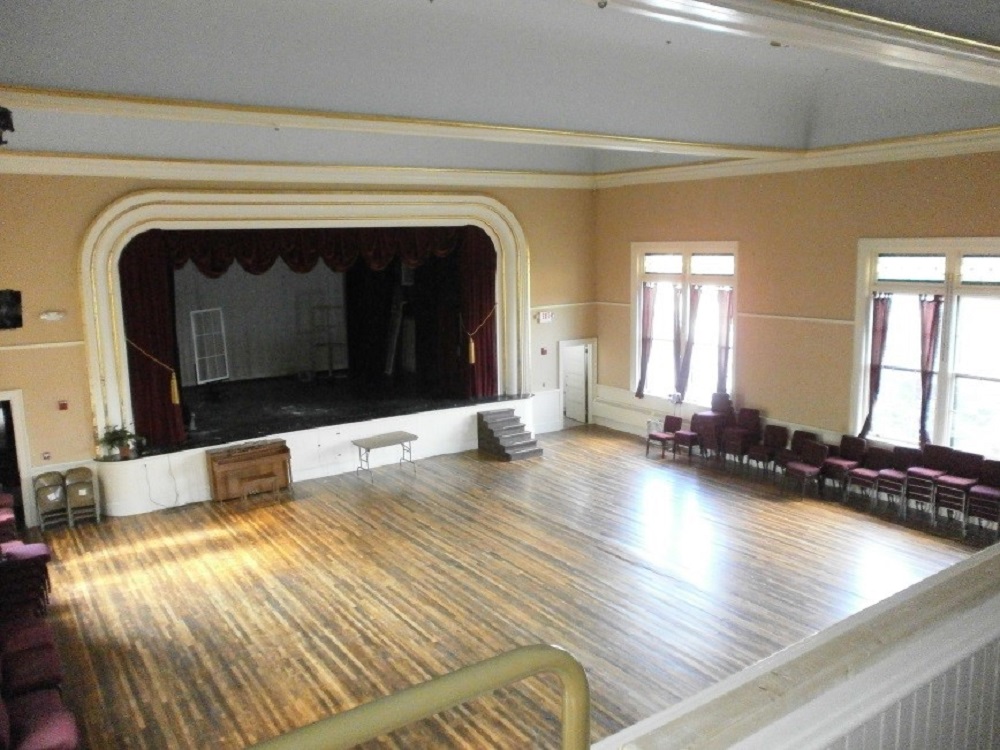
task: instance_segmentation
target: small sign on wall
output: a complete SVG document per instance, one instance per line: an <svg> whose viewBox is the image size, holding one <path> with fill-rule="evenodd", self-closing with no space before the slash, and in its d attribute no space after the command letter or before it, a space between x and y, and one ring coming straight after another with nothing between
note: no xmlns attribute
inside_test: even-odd
<svg viewBox="0 0 1000 750"><path fill-rule="evenodd" d="M536 316L538 323L551 323L554 319L554 312L550 311L539 311Z"/></svg>

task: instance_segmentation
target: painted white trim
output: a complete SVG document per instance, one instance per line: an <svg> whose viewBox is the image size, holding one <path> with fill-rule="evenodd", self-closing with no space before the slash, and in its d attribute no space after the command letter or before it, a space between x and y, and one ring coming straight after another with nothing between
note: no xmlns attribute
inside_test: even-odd
<svg viewBox="0 0 1000 750"><path fill-rule="evenodd" d="M0 391L0 401L10 401L14 427L14 435L16 443L16 454L21 485L22 499L25 522L26 526L31 527L38 525L37 513L34 500L34 492L32 484L33 470L26 417L24 409L23 392L19 389Z"/></svg>
<svg viewBox="0 0 1000 750"><path fill-rule="evenodd" d="M674 23L682 23L716 31L767 39L779 39L788 44L822 50L891 66L995 86L1000 85L1000 50L995 46L884 20L831 7L825 9L811 8L800 2L774 2L770 0L714 0L710 3L697 0L615 0L614 8Z"/></svg>
<svg viewBox="0 0 1000 750"><path fill-rule="evenodd" d="M578 302L574 303L544 304L532 305L531 311L564 309L576 307L584 307L596 304L593 302Z"/></svg>
<svg viewBox="0 0 1000 750"><path fill-rule="evenodd" d="M0 345L0 351L38 350L42 349L59 348L69 348L79 346L83 346L85 342L82 340L74 341L52 342L14 345Z"/></svg>
<svg viewBox="0 0 1000 750"><path fill-rule="evenodd" d="M518 396L530 389L529 322L529 252L524 233L512 212L495 199L480 195L418 193L409 194L350 192L327 193L209 192L179 191L145 191L129 194L109 205L93 222L84 239L81 256L81 285L92 404L98 433L111 424L133 425L132 411L122 315L118 258L132 237L150 229L286 227L385 226L458 226L472 224L485 230L497 248L498 332L499 387L502 395Z"/></svg>
<svg viewBox="0 0 1000 750"><path fill-rule="evenodd" d="M779 320L820 324L841 325L854 326L855 320L821 318L813 317L756 313L748 313L737 313L737 318Z"/></svg>
<svg viewBox="0 0 1000 750"><path fill-rule="evenodd" d="M175 180L226 183L262 182L275 184L364 185L388 185L430 187L517 187L571 189L593 189L593 176L586 175L494 170L286 164L272 163L241 163L191 160L173 160L6 151L0 154L0 173Z"/></svg>
<svg viewBox="0 0 1000 750"><path fill-rule="evenodd" d="M231 183L265 182L274 184L367 185L437 187L518 187L592 190L636 185L681 182L876 164L1000 151L1000 127L858 145L740 159L594 175L493 170L281 164L270 163L260 164L189 160L174 160L8 151L0 151L0 173L174 180Z"/></svg>

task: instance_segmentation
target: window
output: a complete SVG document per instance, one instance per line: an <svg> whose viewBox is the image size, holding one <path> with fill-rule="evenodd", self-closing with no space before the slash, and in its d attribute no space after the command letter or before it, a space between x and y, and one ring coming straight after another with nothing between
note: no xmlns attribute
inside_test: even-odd
<svg viewBox="0 0 1000 750"><path fill-rule="evenodd" d="M684 242L680 243L633 243L633 379L638 395L651 395L667 398L679 393L685 402L709 405L714 392L728 389L732 379L732 344L736 255L736 243Z"/></svg>
<svg viewBox="0 0 1000 750"><path fill-rule="evenodd" d="M859 258L861 276L858 317L864 327L859 350L858 420L871 416L868 437L896 444L920 444L922 429L924 440L965 450L1000 457L1000 352L996 349L994 328L1000 319L1000 239L949 239L941 240L895 240L861 241ZM876 297L884 299L885 323L879 348L880 338Z"/></svg>

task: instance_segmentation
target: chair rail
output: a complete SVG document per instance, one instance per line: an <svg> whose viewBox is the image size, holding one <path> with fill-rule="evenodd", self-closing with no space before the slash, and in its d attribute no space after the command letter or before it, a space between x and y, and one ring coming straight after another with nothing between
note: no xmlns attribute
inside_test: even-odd
<svg viewBox="0 0 1000 750"><path fill-rule="evenodd" d="M562 750L586 750L590 741L590 701L588 680L582 666L568 651L556 646L539 644L518 648L329 717L254 746L258 750L344 750L528 677L547 672L555 673L562 682Z"/></svg>

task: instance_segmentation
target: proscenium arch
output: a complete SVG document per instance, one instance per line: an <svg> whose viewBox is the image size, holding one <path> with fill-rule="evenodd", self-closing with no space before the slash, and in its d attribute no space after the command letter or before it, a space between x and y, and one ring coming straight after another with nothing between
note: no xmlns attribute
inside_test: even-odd
<svg viewBox="0 0 1000 750"><path fill-rule="evenodd" d="M81 280L91 397L98 435L109 425L133 425L133 421L118 268L119 257L132 238L151 229L227 229L380 226L478 226L490 236L497 253L497 299L498 393L508 396L527 395L530 385L529 324L529 251L522 229L512 212L497 200L481 195L337 192L333 193L285 193L181 191L144 191L127 195L108 206L91 225L84 240L81 259Z"/></svg>

